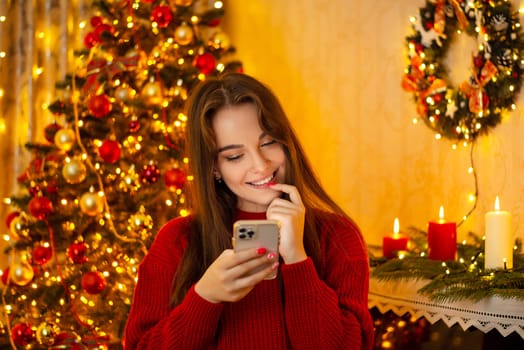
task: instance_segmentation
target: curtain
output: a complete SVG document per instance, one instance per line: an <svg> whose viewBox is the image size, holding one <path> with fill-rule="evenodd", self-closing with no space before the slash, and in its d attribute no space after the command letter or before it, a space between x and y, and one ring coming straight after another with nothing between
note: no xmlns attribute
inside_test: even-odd
<svg viewBox="0 0 524 350"><path fill-rule="evenodd" d="M16 178L23 173L32 156L23 146L28 142L45 142L44 132L45 126L53 122L55 117L45 108L56 99L55 83L61 81L75 66L75 58L74 51L82 48L84 36L89 27L89 20L93 13L90 0L0 0L0 145L2 164L2 174L0 178L0 193L2 200L19 190ZM14 209L5 203L0 206L0 217L4 219Z"/></svg>

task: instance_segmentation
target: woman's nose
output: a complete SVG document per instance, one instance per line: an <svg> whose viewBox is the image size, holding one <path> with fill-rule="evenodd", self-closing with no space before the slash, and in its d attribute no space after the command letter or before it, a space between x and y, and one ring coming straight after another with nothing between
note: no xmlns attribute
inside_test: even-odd
<svg viewBox="0 0 524 350"><path fill-rule="evenodd" d="M254 152L253 159L253 168L257 171L262 171L266 170L270 162L270 160L260 151L256 151L258 152Z"/></svg>

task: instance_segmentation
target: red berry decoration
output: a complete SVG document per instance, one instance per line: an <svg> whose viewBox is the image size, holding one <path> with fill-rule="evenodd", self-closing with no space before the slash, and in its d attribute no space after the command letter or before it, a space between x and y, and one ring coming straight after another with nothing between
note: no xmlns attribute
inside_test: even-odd
<svg viewBox="0 0 524 350"><path fill-rule="evenodd" d="M41 191L41 189L39 185L34 185L29 188L29 192L33 198L34 197L37 196Z"/></svg>
<svg viewBox="0 0 524 350"><path fill-rule="evenodd" d="M129 129L129 130L131 133L135 133L139 130L141 126L140 122L135 120L136 121L130 121L128 125Z"/></svg>
<svg viewBox="0 0 524 350"><path fill-rule="evenodd" d="M216 67L216 60L214 56L210 53L207 52L205 53L197 56L194 63L195 67L199 69L201 73L206 74L206 75L214 71Z"/></svg>
<svg viewBox="0 0 524 350"><path fill-rule="evenodd" d="M33 250L32 254L33 262L38 265L43 265L49 261L51 259L52 255L52 250L51 248L47 246L37 245Z"/></svg>
<svg viewBox="0 0 524 350"><path fill-rule="evenodd" d="M68 247L67 252L68 257L76 264L82 264L88 261L87 257L85 256L87 249L87 247L85 243L81 242L75 242Z"/></svg>
<svg viewBox="0 0 524 350"><path fill-rule="evenodd" d="M141 182L145 184L149 183L150 184L157 182L160 176L160 170L154 165L145 165L139 176Z"/></svg>
<svg viewBox="0 0 524 350"><path fill-rule="evenodd" d="M45 220L48 216L53 210L52 202L46 197L42 196L38 196L31 199L28 205L28 207L30 214L39 220Z"/></svg>
<svg viewBox="0 0 524 350"><path fill-rule="evenodd" d="M54 143L54 139L56 132L62 128L62 126L58 124L54 123L47 125L44 130L44 135L46 140L51 143Z"/></svg>
<svg viewBox="0 0 524 350"><path fill-rule="evenodd" d="M176 168L168 170L167 170L164 175L164 181L167 187L168 187L175 190L180 189L184 186L186 179L186 175L184 171L180 169Z"/></svg>
<svg viewBox="0 0 524 350"><path fill-rule="evenodd" d="M111 140L104 140L99 148L99 154L103 161L107 163L113 163L117 162L120 157L121 153L121 149L120 145L117 141Z"/></svg>
<svg viewBox="0 0 524 350"><path fill-rule="evenodd" d="M94 117L98 118L102 118L108 115L112 108L112 104L109 97L104 94L100 95L96 95L90 98L88 105L89 110Z"/></svg>
<svg viewBox="0 0 524 350"><path fill-rule="evenodd" d="M83 276L81 282L82 287L87 293L92 294L97 294L101 293L104 289L106 285L106 281L102 274L98 272L88 271Z"/></svg>
<svg viewBox="0 0 524 350"><path fill-rule="evenodd" d="M152 22L156 22L160 28L165 28L169 25L173 18L173 15L171 11L169 6L165 5L159 5L161 6L157 6L152 10L150 18Z"/></svg>
<svg viewBox="0 0 524 350"><path fill-rule="evenodd" d="M19 346L25 346L31 343L35 340L36 336L36 332L34 331L29 323L18 323L12 327L11 332L11 336L15 344Z"/></svg>

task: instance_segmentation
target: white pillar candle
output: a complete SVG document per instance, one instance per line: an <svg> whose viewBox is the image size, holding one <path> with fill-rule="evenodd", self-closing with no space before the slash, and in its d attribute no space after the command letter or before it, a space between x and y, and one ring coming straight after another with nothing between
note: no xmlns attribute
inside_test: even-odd
<svg viewBox="0 0 524 350"><path fill-rule="evenodd" d="M513 249L514 243L512 225L512 214L507 211L500 210L499 199L497 195L495 202L494 211L490 211L485 214L485 269L505 268L510 269L513 267Z"/></svg>

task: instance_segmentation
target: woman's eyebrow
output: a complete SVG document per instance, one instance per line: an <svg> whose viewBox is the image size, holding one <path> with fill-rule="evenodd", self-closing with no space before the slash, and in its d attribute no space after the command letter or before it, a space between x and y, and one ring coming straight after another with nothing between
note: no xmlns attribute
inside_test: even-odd
<svg viewBox="0 0 524 350"><path fill-rule="evenodd" d="M240 144L232 144L219 148L217 152L218 153L220 153L227 150L234 149L242 148L244 146ZM259 140L263 139L264 137L268 135L266 132L262 132L259 136Z"/></svg>
<svg viewBox="0 0 524 350"><path fill-rule="evenodd" d="M218 153L232 149L236 149L241 148L244 146L240 144L232 144L230 145L229 145L222 147L218 149Z"/></svg>

